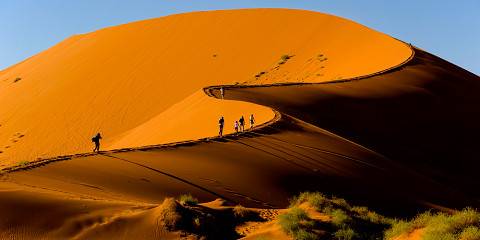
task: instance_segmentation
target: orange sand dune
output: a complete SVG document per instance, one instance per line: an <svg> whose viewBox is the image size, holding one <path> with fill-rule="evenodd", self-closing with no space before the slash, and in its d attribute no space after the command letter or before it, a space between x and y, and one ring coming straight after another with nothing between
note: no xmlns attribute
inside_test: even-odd
<svg viewBox="0 0 480 240"><path fill-rule="evenodd" d="M212 105L214 101L205 102L201 107L211 110L208 115L188 113L191 120L186 124L175 125L179 118L174 106L187 98L204 87L210 85L241 83L246 82L251 84L300 81L317 82L368 74L388 68L404 61L412 53L408 47L388 36L345 19L315 12L279 9L251 9L181 14L112 27L85 34L73 36L45 51L5 70L0 73L0 152L0 164L5 165L60 155L91 151L91 136L100 130L104 136L104 148L110 149L122 146L139 146L148 144L153 141L164 142L192 139L214 135L218 132L213 129L219 116L227 109L232 110L240 106L251 111L238 111L235 118L251 112L263 117L263 121L273 114L266 108L256 108L240 103L222 108ZM283 64L279 64L283 55L293 56ZM232 118L228 118L228 128L231 132ZM267 72L256 79L255 75L261 72Z"/></svg>
<svg viewBox="0 0 480 240"><path fill-rule="evenodd" d="M179 232L159 232L159 204L167 197L190 193L205 202L221 198L232 204L265 208L286 207L289 197L302 191L320 191L348 199L357 205L366 205L385 214L400 216L415 214L421 209L434 205L452 208L471 206L478 207L478 194L472 186L476 186L475 138L478 134L478 101L479 77L416 48L414 56L408 45L352 22L324 14L294 10L262 9L206 12L177 15L118 26L71 38L48 50L2 72L0 76L0 101L6 105L0 109L0 140L10 147L2 150L1 159L3 165L49 156L89 151L91 133L103 131L107 149L126 148L94 154L83 154L5 169L0 182L1 232L3 238L129 238L133 237L176 239ZM226 114L227 130L231 131L231 119L254 112L258 118L258 123L269 123L245 133L182 143L143 147L139 146L215 136L218 115ZM218 87L202 88L220 84L225 85L225 100L220 100ZM282 84L282 82L308 82L304 84ZM39 214L30 217L36 208Z"/></svg>

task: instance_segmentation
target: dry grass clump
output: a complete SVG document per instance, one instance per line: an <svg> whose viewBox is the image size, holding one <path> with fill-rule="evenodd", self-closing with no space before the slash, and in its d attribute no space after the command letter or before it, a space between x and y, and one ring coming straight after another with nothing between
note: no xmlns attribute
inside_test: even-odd
<svg viewBox="0 0 480 240"><path fill-rule="evenodd" d="M190 194L184 194L179 197L179 202L183 205L194 206L198 204L198 199L197 199Z"/></svg>
<svg viewBox="0 0 480 240"><path fill-rule="evenodd" d="M306 202L307 203L308 203L317 210L320 211L331 208L332 204L328 198L321 193L317 192L302 192L297 196L293 197L290 201L290 207L294 207Z"/></svg>
<svg viewBox="0 0 480 240"><path fill-rule="evenodd" d="M174 230L178 229L180 224L182 220L182 217L179 211L178 205L174 198L166 198L163 202L159 207L159 212L158 221L160 225L162 225L165 229L170 230Z"/></svg>
<svg viewBox="0 0 480 240"><path fill-rule="evenodd" d="M461 233L459 235L459 239L462 240L479 240L480 238L480 227L470 226L468 227L463 229Z"/></svg>
<svg viewBox="0 0 480 240"><path fill-rule="evenodd" d="M233 213L235 217L235 218L242 219L246 219L250 218L255 215L253 214L256 213L252 210L246 208L241 205L238 205L233 208Z"/></svg>
<svg viewBox="0 0 480 240"><path fill-rule="evenodd" d="M338 230L333 234L335 238L335 239L342 240L350 240L354 239L358 236L356 232L350 228L346 227L348 228L343 228Z"/></svg>
<svg viewBox="0 0 480 240"><path fill-rule="evenodd" d="M279 223L283 231L293 237L297 240L305 240L316 239L319 237L315 233L311 232L312 228L314 227L314 223L303 209L296 207L292 207L288 212L280 215L279 218Z"/></svg>
<svg viewBox="0 0 480 240"><path fill-rule="evenodd" d="M427 212L419 215L410 221L401 220L395 221L390 229L385 232L385 239L393 239L401 235L405 235L410 233L417 229L423 229L422 238L427 240L440 239L450 240L451 239L480 239L480 213L477 211L470 208L466 208L453 214L449 214L441 212L437 213Z"/></svg>

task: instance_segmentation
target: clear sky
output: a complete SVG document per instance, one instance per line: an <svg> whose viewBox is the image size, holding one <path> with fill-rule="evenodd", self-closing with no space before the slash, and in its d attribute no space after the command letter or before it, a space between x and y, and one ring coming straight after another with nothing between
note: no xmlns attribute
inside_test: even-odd
<svg viewBox="0 0 480 240"><path fill-rule="evenodd" d="M480 71L480 0L404 0L398 1L374 0L237 0L100 0L0 0L0 70L7 67L54 45L72 34L90 32L104 27L182 12L217 9L254 8L265 7L305 9L328 13L350 19L413 44L479 75Z"/></svg>

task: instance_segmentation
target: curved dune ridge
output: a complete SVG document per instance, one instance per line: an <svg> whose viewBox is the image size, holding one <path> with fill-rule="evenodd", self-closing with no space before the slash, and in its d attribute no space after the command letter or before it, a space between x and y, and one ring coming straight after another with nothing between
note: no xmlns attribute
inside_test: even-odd
<svg viewBox="0 0 480 240"><path fill-rule="evenodd" d="M219 106L217 102L195 93L206 86L238 83L259 84L285 82L318 82L364 75L397 65L409 57L411 52L406 46L388 36L347 20L329 15L308 11L277 9L250 9L189 13L136 22L71 37L47 50L5 70L0 73L0 150L0 164L7 165L60 155L91 151L90 137L100 130L104 136L103 149L148 145L215 135L219 115L231 113L227 119L227 131L232 132L233 119L253 113L258 116L258 123L273 118L273 114L268 108L256 107L242 103ZM211 111L207 115L199 110L195 116L187 110L188 104L197 100L198 106ZM245 111L235 112L240 105ZM178 123L188 117L191 121Z"/></svg>
<svg viewBox="0 0 480 240"><path fill-rule="evenodd" d="M203 202L220 198L231 204L270 209L287 207L289 198L301 191L319 191L345 198L358 205L366 205L382 213L397 217L409 216L432 206L443 208L479 207L476 171L480 166L474 159L476 138L480 132L476 125L480 120L479 77L428 53L347 20L314 12L277 9L256 9L183 14L128 24L74 37L28 60L3 71L0 76L10 80L1 83L1 101L11 100L17 105L0 109L11 115L0 122L0 129L12 130L17 142L1 154L5 165L21 159L89 151L91 133L101 128L108 151L55 158L4 170L0 183L0 238L72 238L77 239L108 238L177 239L185 233L166 230L164 223L165 198L190 193ZM215 138L218 115L225 114L229 133L232 119L254 112L258 124L265 124L241 134ZM48 121L33 121L22 118L34 113ZM203 140L169 144L160 144L197 138ZM22 90L32 94L18 94L15 103L12 94ZM225 100L219 94L219 86L225 87ZM24 69L21 80L11 82ZM278 232L278 226L266 223L268 227ZM46 151L60 142L64 145ZM23 133L20 126L28 126Z"/></svg>

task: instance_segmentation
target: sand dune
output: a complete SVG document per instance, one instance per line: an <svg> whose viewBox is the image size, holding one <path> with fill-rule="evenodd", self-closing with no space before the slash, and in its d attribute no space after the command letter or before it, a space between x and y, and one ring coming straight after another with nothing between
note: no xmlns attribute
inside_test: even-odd
<svg viewBox="0 0 480 240"><path fill-rule="evenodd" d="M479 77L417 48L415 57L405 65L388 73L360 80L337 83L313 84L236 89L228 97L254 102L274 108L344 137L385 156L422 174L429 176L442 183L469 193L477 200L479 196L476 188L480 183L477 179L472 179L479 164L475 159L476 140L480 129L476 126L480 118L480 113L475 106L480 100L476 90L480 88Z"/></svg>
<svg viewBox="0 0 480 240"><path fill-rule="evenodd" d="M474 178L478 163L473 161L479 112L476 108L479 77L443 60L390 37L347 20L314 12L277 9L259 9L190 13L132 23L73 37L19 64L0 72L0 101L5 105L0 110L0 143L4 144L0 159L4 167L41 158L46 160L4 169L0 186L2 217L0 228L3 238L72 238L83 239L140 236L144 238L179 238L179 232L161 232L156 224L165 198L190 192L204 203L221 197L231 204L260 208L282 208L288 205L288 198L302 191L316 190L346 198L359 205L367 205L388 215L408 216L435 205L447 208L478 206L478 194L473 187L480 183ZM217 117L226 116L228 134L232 131L231 120L254 112L259 127L241 134L217 138ZM105 137L105 151L99 154L79 154L91 150L90 136L100 130ZM227 91L222 101L218 89L221 85ZM29 217L33 209L40 209L37 216ZM77 154L71 156L47 159L64 154Z"/></svg>
<svg viewBox="0 0 480 240"><path fill-rule="evenodd" d="M159 129L176 121L175 116L165 116L166 111L204 87L210 85L245 83L255 84L279 82L318 82L333 79L364 75L393 66L405 60L411 53L407 47L388 36L347 20L324 14L306 11L277 9L256 9L252 10L218 11L182 14L131 23L71 37L49 49L1 72L0 79L0 145L0 164L7 165L43 158L90 151L92 135L101 130L105 137L104 147L108 149L126 145L143 146L155 139L165 143L172 140L171 134L164 135ZM189 131L192 135L181 135L183 140L216 135L216 130L196 126L212 126L217 120L197 116L194 123L175 131ZM169 122L157 122L148 136L140 137L138 128L145 123L153 124L154 119L171 118ZM279 64L283 55L292 55L284 64ZM264 109L258 115L270 114L270 110ZM256 80L255 75L261 72L267 72ZM135 136L125 137L131 131L135 132ZM16 135L24 135L20 140Z"/></svg>

